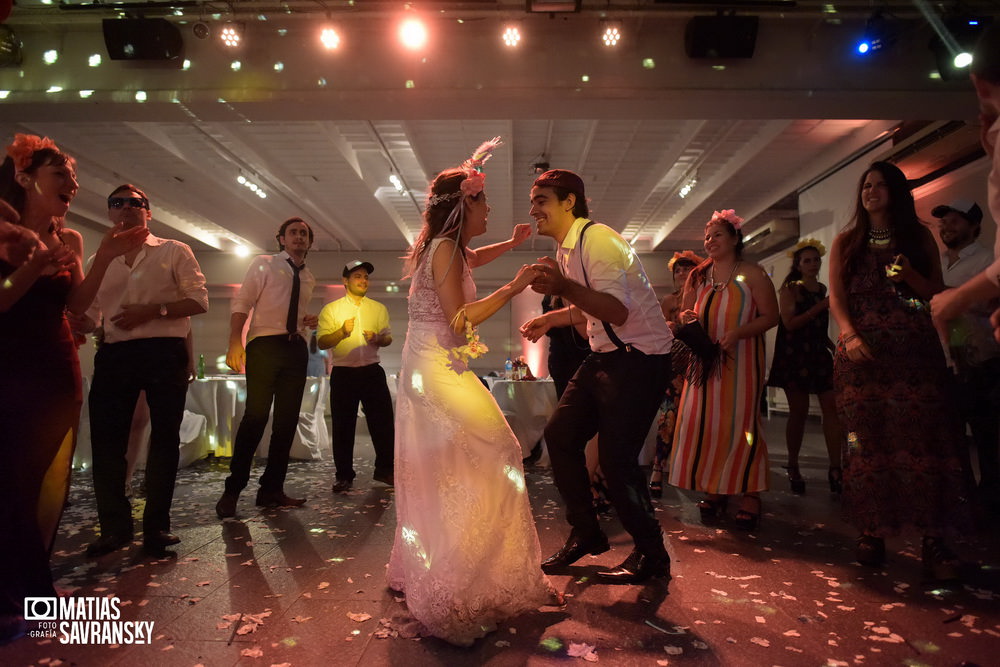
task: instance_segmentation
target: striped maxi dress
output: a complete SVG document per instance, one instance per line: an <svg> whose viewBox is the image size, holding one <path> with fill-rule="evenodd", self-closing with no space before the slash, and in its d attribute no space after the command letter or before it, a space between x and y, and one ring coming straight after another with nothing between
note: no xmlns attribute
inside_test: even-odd
<svg viewBox="0 0 1000 667"><path fill-rule="evenodd" d="M767 490L768 462L760 411L760 400L766 375L765 338L761 336L740 339L719 373L713 373L702 387L685 381L680 400L668 483L681 488L726 495ZM747 323L759 315L751 293L741 274L736 276L720 291L714 291L708 281L697 287L695 309L710 338L717 341L727 331Z"/></svg>

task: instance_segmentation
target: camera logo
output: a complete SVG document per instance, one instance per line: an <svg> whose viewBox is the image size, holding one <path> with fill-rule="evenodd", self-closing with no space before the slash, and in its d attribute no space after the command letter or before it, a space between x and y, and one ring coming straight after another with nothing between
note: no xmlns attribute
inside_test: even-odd
<svg viewBox="0 0 1000 667"><path fill-rule="evenodd" d="M24 612L23 616L26 621L46 621L57 620L58 602L58 598L54 597L24 597Z"/></svg>

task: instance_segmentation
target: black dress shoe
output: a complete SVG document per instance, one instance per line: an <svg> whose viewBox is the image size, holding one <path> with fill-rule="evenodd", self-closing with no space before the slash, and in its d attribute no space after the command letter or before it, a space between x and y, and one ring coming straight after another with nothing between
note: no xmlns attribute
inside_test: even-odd
<svg viewBox="0 0 1000 667"><path fill-rule="evenodd" d="M164 555L166 552L166 547L178 544L182 539L166 531L159 531L154 533L145 534L143 541L143 549L148 553L156 555Z"/></svg>
<svg viewBox="0 0 1000 667"><path fill-rule="evenodd" d="M259 490L256 499L256 505L259 506L272 508L279 507L299 507L305 504L306 500L305 498L300 499L287 496L283 491L270 492Z"/></svg>
<svg viewBox="0 0 1000 667"><path fill-rule="evenodd" d="M568 566L588 554L595 555L608 551L610 547L606 537L602 534L585 540L571 533L570 537L561 549L541 563L542 570L547 573Z"/></svg>
<svg viewBox="0 0 1000 667"><path fill-rule="evenodd" d="M669 581L671 577L670 572L670 557L665 553L659 556L649 556L634 550L619 566L611 570L598 572L596 576L607 583L628 584L643 582L651 578L664 578Z"/></svg>
<svg viewBox="0 0 1000 667"><path fill-rule="evenodd" d="M386 471L382 470L376 470L373 475L373 479L391 487L394 486L394 471L390 470Z"/></svg>
<svg viewBox="0 0 1000 667"><path fill-rule="evenodd" d="M96 558L118 550L128 545L133 540L133 536L125 534L120 535L112 534L102 536L88 546L85 553L88 558Z"/></svg>
<svg viewBox="0 0 1000 667"><path fill-rule="evenodd" d="M332 487L332 493L344 493L352 488L353 480L349 479L337 479Z"/></svg>
<svg viewBox="0 0 1000 667"><path fill-rule="evenodd" d="M216 505L215 510L219 518L222 519L235 517L239 495L226 492L220 498Z"/></svg>

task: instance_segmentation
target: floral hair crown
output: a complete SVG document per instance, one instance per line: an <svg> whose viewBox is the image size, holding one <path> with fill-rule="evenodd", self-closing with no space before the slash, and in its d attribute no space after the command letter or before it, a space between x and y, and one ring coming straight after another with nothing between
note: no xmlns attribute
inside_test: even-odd
<svg viewBox="0 0 1000 667"><path fill-rule="evenodd" d="M816 250L822 258L826 253L826 248L819 240L812 238L808 238L802 240L787 253L789 257L794 259L795 254L801 250L810 247Z"/></svg>
<svg viewBox="0 0 1000 667"><path fill-rule="evenodd" d="M733 226L735 230L739 231L744 221L742 217L738 216L732 208L727 210L719 211L714 211L710 220L709 224L720 222L727 222Z"/></svg>
<svg viewBox="0 0 1000 667"><path fill-rule="evenodd" d="M429 195L427 206L433 206L443 201L447 201L468 195L476 195L483 191L485 180L485 174L483 170L484 165L492 156L493 150L502 144L500 137L496 137L483 143L475 150L471 156L462 163L460 169L466 172L466 178L461 182L460 189L452 193Z"/></svg>
<svg viewBox="0 0 1000 667"><path fill-rule="evenodd" d="M17 171L22 171L29 166L34 155L38 150L49 149L59 153L59 149L53 141L46 137L42 137L20 133L16 133L13 142L6 147L6 153L12 160Z"/></svg>
<svg viewBox="0 0 1000 667"><path fill-rule="evenodd" d="M668 270L673 271L677 262L684 262L691 263L696 266L705 261L691 250L686 250L682 252L675 252L673 256L668 263Z"/></svg>

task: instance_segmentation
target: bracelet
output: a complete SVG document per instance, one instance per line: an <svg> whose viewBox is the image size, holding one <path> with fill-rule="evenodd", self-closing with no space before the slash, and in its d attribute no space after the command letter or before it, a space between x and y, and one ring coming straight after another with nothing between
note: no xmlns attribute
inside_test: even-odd
<svg viewBox="0 0 1000 667"><path fill-rule="evenodd" d="M859 336L855 333L842 338L842 341L845 345L852 340L857 338Z"/></svg>

